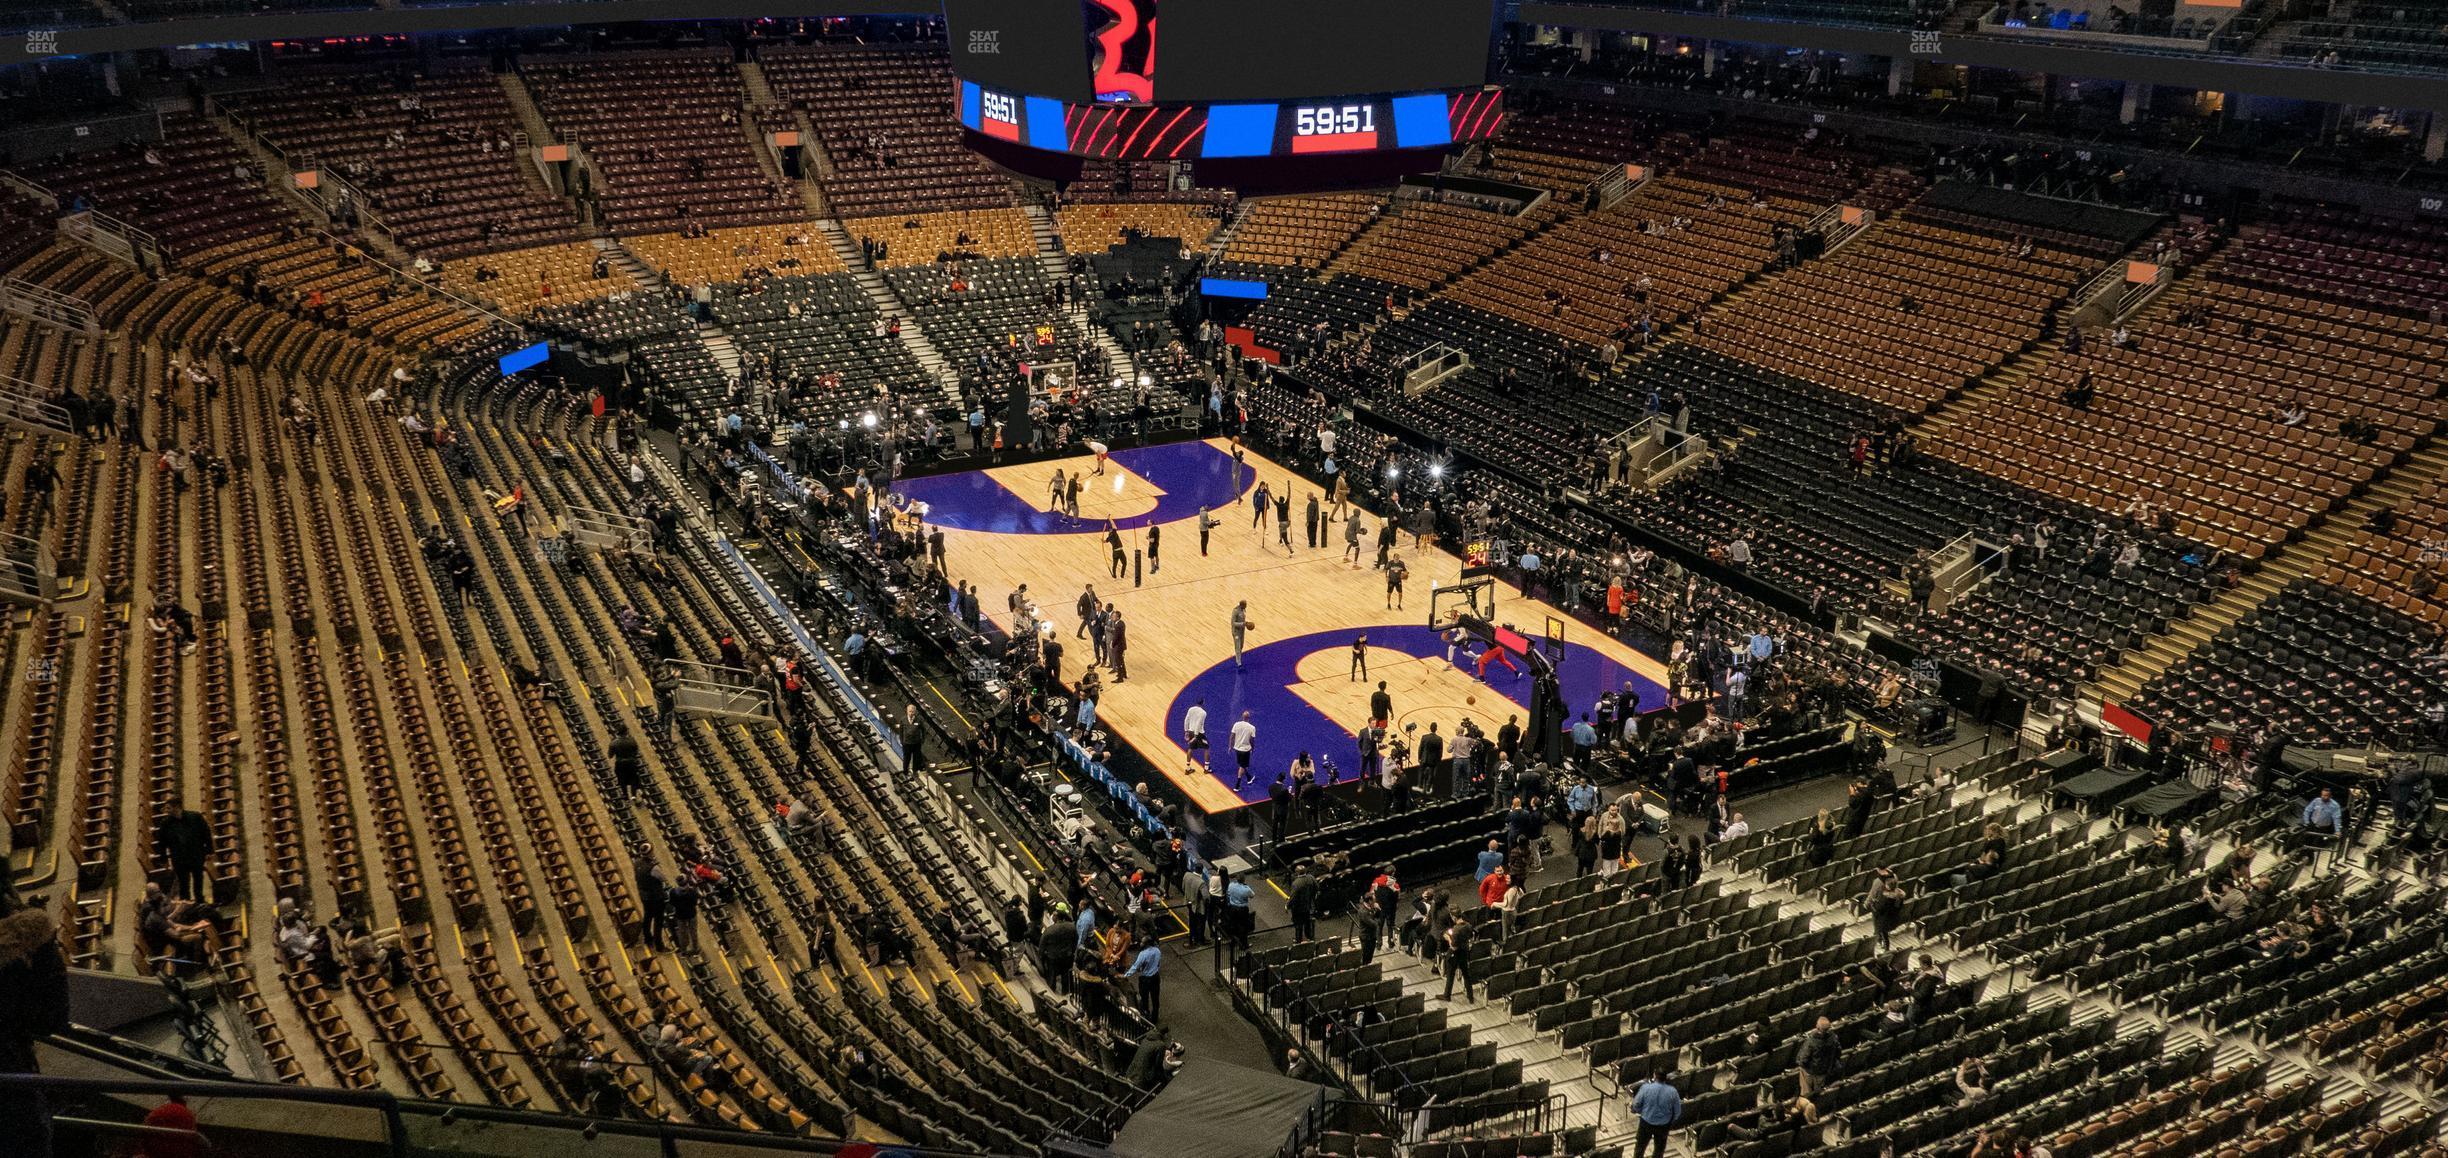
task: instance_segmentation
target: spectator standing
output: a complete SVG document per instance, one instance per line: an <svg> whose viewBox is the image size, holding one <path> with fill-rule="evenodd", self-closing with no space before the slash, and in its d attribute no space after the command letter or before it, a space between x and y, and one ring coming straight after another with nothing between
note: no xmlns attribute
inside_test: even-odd
<svg viewBox="0 0 2448 1158"><path fill-rule="evenodd" d="M1804 1035L1796 1056L1796 1064L1800 1072L1800 1092L1803 1097L1814 1096L1838 1075L1841 1059L1841 1052L1829 1019L1823 1016L1817 1019L1813 1029Z"/></svg>
<svg viewBox="0 0 2448 1158"><path fill-rule="evenodd" d="M1462 984L1465 1001L1475 1001L1475 994L1470 969L1474 956L1474 933L1468 921L1460 913L1451 916L1444 938L1447 952L1445 999L1451 1001L1454 983L1458 978Z"/></svg>
<svg viewBox="0 0 2448 1158"><path fill-rule="evenodd" d="M202 901L206 899L203 874L212 841L209 824L198 812L180 805L160 821L155 834L156 851L169 862L175 895L182 900Z"/></svg>
<svg viewBox="0 0 2448 1158"><path fill-rule="evenodd" d="M1161 1018L1161 952L1156 943L1151 940L1138 954L1123 976L1137 978L1139 1002L1142 1014L1152 1021Z"/></svg>
<svg viewBox="0 0 2448 1158"><path fill-rule="evenodd" d="M1633 1101L1639 1120L1632 1158L1643 1158L1645 1154L1665 1158L1669 1133L1679 1120L1683 1109L1681 1095L1662 1068L1636 1089Z"/></svg>
<svg viewBox="0 0 2448 1158"><path fill-rule="evenodd" d="M22 904L12 888L0 881L0 992L9 995L0 1005L0 1073L39 1073L34 1046L36 1040L67 1029L70 1013L65 962L52 916L38 903ZM44 1156L52 1153L50 1112L43 1094L32 1090L0 1090L0 1134L10 1152Z"/></svg>
<svg viewBox="0 0 2448 1158"><path fill-rule="evenodd" d="M1902 904L1903 888L1895 879L1891 868L1882 865L1875 872L1866 897L1867 907L1872 918L1877 939L1882 952L1891 950L1891 933L1900 921Z"/></svg>
<svg viewBox="0 0 2448 1158"><path fill-rule="evenodd" d="M1305 861L1296 866L1287 898L1295 942L1304 942L1314 939L1316 934L1316 907L1320 885L1311 865Z"/></svg>

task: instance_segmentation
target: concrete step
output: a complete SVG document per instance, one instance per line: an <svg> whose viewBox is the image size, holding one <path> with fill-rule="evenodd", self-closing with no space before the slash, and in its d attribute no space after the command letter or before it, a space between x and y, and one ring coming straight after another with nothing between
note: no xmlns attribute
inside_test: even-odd
<svg viewBox="0 0 2448 1158"><path fill-rule="evenodd" d="M759 63L753 60L739 62L737 66L750 107L763 107L777 103L774 95Z"/></svg>
<svg viewBox="0 0 2448 1158"><path fill-rule="evenodd" d="M737 375L742 359L736 345L727 333L711 322L700 321L697 326L697 332L700 342L727 374Z"/></svg>
<svg viewBox="0 0 2448 1158"><path fill-rule="evenodd" d="M559 143L559 137L542 113L531 92L516 72L504 72L497 75L506 97L531 143L537 145Z"/></svg>
<svg viewBox="0 0 2448 1158"><path fill-rule="evenodd" d="M949 382L949 362L931 342L912 310L901 300L881 274L870 268L856 243L835 219L819 220L819 230L853 272L852 278L880 314L899 318L901 322L901 340L918 364L941 383L946 399L953 397L954 385Z"/></svg>

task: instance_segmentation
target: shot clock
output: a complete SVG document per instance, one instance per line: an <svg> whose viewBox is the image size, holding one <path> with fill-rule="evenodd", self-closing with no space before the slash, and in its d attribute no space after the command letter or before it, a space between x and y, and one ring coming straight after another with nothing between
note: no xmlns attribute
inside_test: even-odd
<svg viewBox="0 0 2448 1158"><path fill-rule="evenodd" d="M1290 106L1292 124L1289 151L1296 154L1376 149L1380 147L1378 108L1375 102Z"/></svg>

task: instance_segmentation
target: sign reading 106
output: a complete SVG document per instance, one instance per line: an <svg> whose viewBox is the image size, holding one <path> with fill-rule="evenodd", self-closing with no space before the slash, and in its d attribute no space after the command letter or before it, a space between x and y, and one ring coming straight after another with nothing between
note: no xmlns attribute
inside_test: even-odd
<svg viewBox="0 0 2448 1158"><path fill-rule="evenodd" d="M1317 107L1301 107L1295 109L1294 132L1295 136L1313 136L1376 132L1373 104L1360 103Z"/></svg>

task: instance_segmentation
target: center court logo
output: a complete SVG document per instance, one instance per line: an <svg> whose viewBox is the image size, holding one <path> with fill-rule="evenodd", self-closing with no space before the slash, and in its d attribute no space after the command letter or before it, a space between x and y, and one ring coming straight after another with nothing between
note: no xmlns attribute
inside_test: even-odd
<svg viewBox="0 0 2448 1158"><path fill-rule="evenodd" d="M967 52L972 55L983 54L1000 54L1000 30L971 30L968 35Z"/></svg>

